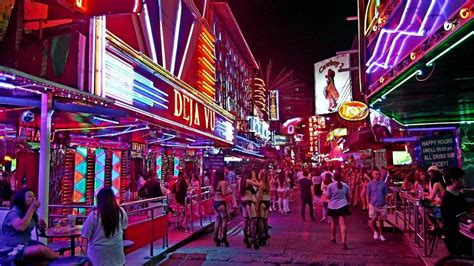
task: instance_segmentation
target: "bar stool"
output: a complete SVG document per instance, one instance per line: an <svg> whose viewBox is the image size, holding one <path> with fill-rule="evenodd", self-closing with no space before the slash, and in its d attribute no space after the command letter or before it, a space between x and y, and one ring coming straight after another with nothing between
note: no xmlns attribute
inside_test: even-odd
<svg viewBox="0 0 474 266"><path fill-rule="evenodd" d="M439 213L436 213L432 212L428 215L433 219L434 223L434 227L435 226L434 230L430 232L430 235L428 244L430 249L428 254L426 255L431 256L435 248L437 248L438 243L441 238L442 240L442 231L440 227L439 226L439 222L441 221L441 217Z"/></svg>

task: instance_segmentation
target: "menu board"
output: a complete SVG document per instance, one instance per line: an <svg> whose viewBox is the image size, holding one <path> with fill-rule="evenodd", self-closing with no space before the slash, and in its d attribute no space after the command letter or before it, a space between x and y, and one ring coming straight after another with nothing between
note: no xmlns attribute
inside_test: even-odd
<svg viewBox="0 0 474 266"><path fill-rule="evenodd" d="M224 167L224 156L223 154L219 154L217 155L209 155L209 157L207 159L208 162L207 167L209 169L215 169L213 170L223 169Z"/></svg>
<svg viewBox="0 0 474 266"><path fill-rule="evenodd" d="M421 138L420 141L422 152L422 156L425 169L432 165L436 166L440 169L446 169L449 167L453 167L458 166L457 158L456 153L456 141L454 137L450 136L444 136L440 137L429 137Z"/></svg>

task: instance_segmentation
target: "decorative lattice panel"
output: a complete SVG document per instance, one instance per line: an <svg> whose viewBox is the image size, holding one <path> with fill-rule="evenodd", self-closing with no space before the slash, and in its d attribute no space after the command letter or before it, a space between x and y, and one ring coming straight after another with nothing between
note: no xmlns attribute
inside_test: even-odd
<svg viewBox="0 0 474 266"><path fill-rule="evenodd" d="M73 202L78 203L82 203L86 201L86 185L87 163L87 148L83 147L77 147L76 150L74 162L75 162L74 173L74 183L73 198Z"/></svg>

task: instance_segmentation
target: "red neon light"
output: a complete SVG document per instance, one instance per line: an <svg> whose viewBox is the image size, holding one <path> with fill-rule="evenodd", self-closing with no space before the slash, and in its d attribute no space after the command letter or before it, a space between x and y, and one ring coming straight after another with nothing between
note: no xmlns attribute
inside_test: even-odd
<svg viewBox="0 0 474 266"><path fill-rule="evenodd" d="M133 13L137 13L139 9L140 5L140 0L135 0L134 6L133 9Z"/></svg>

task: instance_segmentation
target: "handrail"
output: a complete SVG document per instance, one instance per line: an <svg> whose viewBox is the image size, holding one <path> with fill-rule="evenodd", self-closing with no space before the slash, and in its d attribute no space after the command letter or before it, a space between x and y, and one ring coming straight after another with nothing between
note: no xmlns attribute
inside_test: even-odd
<svg viewBox="0 0 474 266"><path fill-rule="evenodd" d="M164 196L162 197L158 197L128 202L120 204L126 211L128 215L132 215L138 213L145 213L146 218L129 224L129 226L151 221L152 223L152 236L155 224L154 226L153 220L167 215L168 204L169 202L168 197ZM74 209L78 208L89 209L95 209L97 206L89 205L59 205L49 205L48 208L63 209ZM52 224L52 218L58 218L67 217L67 214L51 214L48 218L49 224ZM154 249L154 242L153 237L149 244L150 246L150 256L153 257ZM168 230L166 230L166 235L163 239L163 247L168 246ZM154 210L164 208L164 211L159 214L155 214ZM88 215L76 215L77 218L85 219ZM136 204L139 208L137 209L132 209ZM157 203L159 204L150 205L150 203Z"/></svg>

